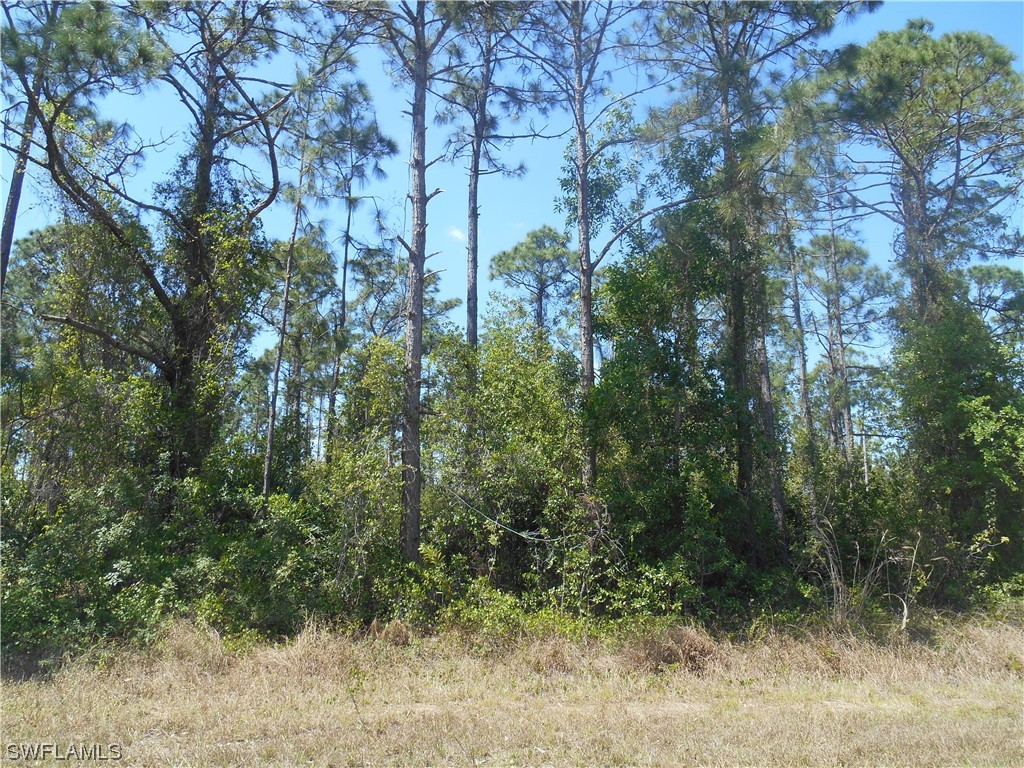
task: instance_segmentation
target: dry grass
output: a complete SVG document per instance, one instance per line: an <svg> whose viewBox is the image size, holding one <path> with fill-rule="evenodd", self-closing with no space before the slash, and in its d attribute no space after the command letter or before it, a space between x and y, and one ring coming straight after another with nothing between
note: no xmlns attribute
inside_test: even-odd
<svg viewBox="0 0 1024 768"><path fill-rule="evenodd" d="M120 743L125 755L118 765L146 766L575 765L833 765L1024 766L1024 629L1013 624L947 628L930 646L905 642L880 646L847 635L773 636L749 644L714 639L699 629L683 628L617 642L571 641L559 637L533 638L497 652L474 652L458 636L414 637L398 623L353 640L312 625L288 645L258 647L243 656L226 653L218 636L183 625L174 626L153 651L118 655L104 663L73 663L52 676L4 685L3 742Z"/></svg>
<svg viewBox="0 0 1024 768"><path fill-rule="evenodd" d="M705 631L692 627L673 627L656 633L639 637L627 646L627 657L639 671L648 673L668 670L680 666L686 670L696 674L701 674L722 655L717 644Z"/></svg>

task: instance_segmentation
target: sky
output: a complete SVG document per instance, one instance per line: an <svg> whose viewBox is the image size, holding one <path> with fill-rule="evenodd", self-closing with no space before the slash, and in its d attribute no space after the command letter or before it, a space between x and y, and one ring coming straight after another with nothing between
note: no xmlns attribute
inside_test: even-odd
<svg viewBox="0 0 1024 768"><path fill-rule="evenodd" d="M523 157L529 172L523 179L505 179L495 175L484 178L481 184L480 277L486 279L489 257L522 241L526 233L547 223L560 230L565 224L564 214L554 211L554 199L558 192L566 140L521 142L513 150L513 157ZM886 2L876 13L859 15L853 22L839 27L822 45L836 47L852 43L866 43L881 31L901 29L908 20L924 17L933 22L935 36L954 31L978 31L991 35L1017 55L1016 68L1024 73L1024 0L1000 2L960 2ZM429 209L428 250L441 252L428 264L428 269L443 269L442 297L464 297L466 277L464 234L466 227L466 182L464 168L435 166L428 177L428 191L438 187L447 190L432 201ZM874 222L869 226L860 226L860 234L874 261L887 266L892 252L892 226L884 222ZM403 96L394 92L390 83L378 76L377 83L369 80L373 94L386 94L386 106L377 109L386 132L390 128L383 116L399 113ZM432 127L429 138L434 146L447 129ZM500 283L481 283L481 299L491 290L500 290ZM407 148L409 137L401 135L401 124L390 131ZM464 309L460 307L452 315L452 320L464 325ZM562 128L565 117L550 119L550 128ZM390 178L404 181L403 169L397 168Z"/></svg>
<svg viewBox="0 0 1024 768"><path fill-rule="evenodd" d="M485 177L481 182L480 267L482 311L486 312L488 291L500 288L487 279L489 259L497 252L512 247L530 231L546 224L564 229L564 214L554 211L567 139L519 141L508 152L509 165L524 161L528 170L522 178ZM1024 0L1000 2L962 2L887 2L874 14L864 14L837 29L822 45L836 47L850 43L866 43L880 31L901 29L909 19L926 18L934 23L934 34L970 29L991 35L1017 55L1016 67L1024 72ZM427 188L445 190L433 199L428 210L428 252L434 253L426 269L441 271L441 298L465 297L466 261L467 179L463 160L451 165L438 162L428 173ZM399 154L385 164L389 179L363 190L363 194L374 195L399 231L406 232L411 219L405 199L408 177L409 126L404 111L408 95L388 75L380 58L364 57L358 73L370 88L382 130L399 143ZM145 169L135 181L136 186L153 186L173 167L182 134L176 132L182 113L166 95L146 93L132 97L119 96L108 104L114 114L124 114L141 135L169 137L171 145L161 152L150 153ZM47 206L44 185L30 175L16 233L17 237L55 220L57 214ZM876 263L887 266L891 257L892 229L881 222L861 225L859 235ZM278 203L264 218L266 234L273 238L287 238L291 216L286 206ZM431 125L428 134L428 156L439 154L450 128ZM567 117L558 115L539 122L553 132L565 127ZM8 189L12 160L4 155L2 168L3 188ZM341 206L318 211L318 216L343 220ZM460 305L449 318L462 327L465 321L465 310ZM635 83L631 80L615 84L623 91ZM369 221L363 220L364 232L370 237ZM604 244L599 235L594 244Z"/></svg>

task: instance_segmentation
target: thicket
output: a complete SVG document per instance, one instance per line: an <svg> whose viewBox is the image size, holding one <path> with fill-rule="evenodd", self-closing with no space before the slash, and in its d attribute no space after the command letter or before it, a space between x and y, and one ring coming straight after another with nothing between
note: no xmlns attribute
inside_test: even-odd
<svg viewBox="0 0 1024 768"><path fill-rule="evenodd" d="M453 325L417 250L395 231L368 243L353 235L352 217L376 162L393 152L351 76L351 58L371 35L404 21L463 37L503 23L551 53L552 13L561 12L581 37L601 29L597 13L631 14L627 4L513 4L493 18L438 4L354 7L332 17L325 6L261 3L130 6L58 3L19 7L4 29L6 86L20 95L6 126L28 143L8 148L44 170L62 214L58 223L20 239L4 262L2 363L3 642L5 654L62 651L108 637L146 641L167 616L187 616L239 637L290 635L310 620L506 627L520 622L687 617L729 625L769 612L826 614L837 622L886 621L905 627L919 605L963 607L993 594L1024 592L1024 281L1017 271L980 258L1021 254L1008 212L1024 176L1024 90L1004 48L978 34L932 37L921 23L839 56L802 48L852 9L841 3L700 6L680 2L643 6L685 98L639 127L613 108L598 135L573 135L560 204L568 227L615 233L607 248L582 255L549 226L491 263L495 276L518 288L466 334ZM144 152L96 112L99 97L113 89L136 93L148 78L174 84L196 121L194 143L172 180L143 202L112 181ZM860 169L818 163L827 141L815 124L828 125L834 141L892 152L891 211L899 233L892 274L874 265L838 221L853 216L876 181ZM311 62L305 78L255 94L239 73L287 48ZM699 66L703 29L743 43L741 61ZM322 198L343 200L340 247L310 222L309 205ZM259 216L279 196L295 214L290 240L268 241ZM273 183L244 193L234 164L243 151L272 169ZM315 10L341 26L315 27L323 47L305 50L285 32ZM952 51L991 68L988 80L934 64ZM557 97L533 91L505 96L523 109L557 110ZM785 89L761 65L787 49L794 76ZM257 357L250 352L257 332L271 333L275 343ZM463 98L470 82L432 84ZM935 122L956 141L932 143ZM464 53L438 44L451 67ZM329 100L309 82L333 82ZM211 29L233 45L208 45ZM197 48L172 48L192 33ZM614 241L621 258L604 264Z"/></svg>

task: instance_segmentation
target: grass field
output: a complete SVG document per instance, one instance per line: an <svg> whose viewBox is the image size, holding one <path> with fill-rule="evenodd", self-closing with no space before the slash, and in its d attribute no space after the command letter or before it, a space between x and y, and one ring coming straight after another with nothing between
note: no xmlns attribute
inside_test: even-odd
<svg viewBox="0 0 1024 768"><path fill-rule="evenodd" d="M290 644L256 647L244 654L228 653L217 636L185 625L173 626L153 649L77 660L49 676L7 682L3 689L3 760L24 744L51 744L66 754L71 745L118 745L123 758L108 765L155 766L519 766L608 765L711 766L1024 766L1024 629L1015 623L990 622L950 625L928 641L875 643L841 633L774 633L746 642L710 638L701 631L683 628L612 640L569 640L561 637L529 638L484 649L471 637L455 634L410 639L397 625L376 638L353 639L311 625Z"/></svg>

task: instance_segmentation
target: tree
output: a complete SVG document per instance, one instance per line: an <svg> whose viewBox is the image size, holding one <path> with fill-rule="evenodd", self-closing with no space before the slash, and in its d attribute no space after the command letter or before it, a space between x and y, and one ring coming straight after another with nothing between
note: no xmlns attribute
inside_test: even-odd
<svg viewBox="0 0 1024 768"><path fill-rule="evenodd" d="M119 338L154 338L160 331L158 306L119 243L101 225L67 219L16 241L9 290L4 302L2 415L4 426L4 444L0 464L16 471L13 487L30 490L30 495L12 507L30 516L33 503L50 514L75 493L118 478L131 478L141 494L150 490L154 470L162 470L160 458L172 419L157 370ZM43 319L49 316L72 316L77 324L54 324ZM80 328L116 328L107 339Z"/></svg>
<svg viewBox="0 0 1024 768"><path fill-rule="evenodd" d="M526 239L509 250L500 252L491 258L490 279L500 279L510 288L524 291L533 307L534 322L539 330L548 330L546 308L554 300L566 297L566 281L570 273L570 262L574 254L568 247L568 238L550 227L546 226L527 234Z"/></svg>
<svg viewBox="0 0 1024 768"><path fill-rule="evenodd" d="M652 248L633 250L622 263L611 265L599 296L598 333L613 342L615 355L604 363L595 396L605 468L598 482L631 551L630 561L675 572L680 593L692 590L726 562L733 562L724 545L742 545L744 517L727 501L732 494L729 468L720 458L728 450L729 430L724 392L712 353L716 342L707 329L718 324L708 310L721 291L727 263L715 204L705 201L690 204L664 215L656 222L659 242Z"/></svg>
<svg viewBox="0 0 1024 768"><path fill-rule="evenodd" d="M969 286L968 300L989 326L997 339L1011 348L1020 349L1024 341L1024 273L1002 265L978 264L968 268L966 275Z"/></svg>
<svg viewBox="0 0 1024 768"><path fill-rule="evenodd" d="M617 243L645 218L694 199L690 195L643 211L630 209L626 215L613 222L615 230L596 253L592 242L599 232L602 213L607 221L622 180L612 173L601 173L601 164L619 147L640 142L640 131L631 123L629 94L608 98L605 92L612 78L606 69L615 53L638 42L628 43L623 37L630 19L636 17L638 6L613 0L598 2L563 2L539 4L532 9L523 24L523 34L515 39L520 50L541 72L554 103L560 104L570 115L570 146L567 152L568 175L562 183L569 224L575 226L578 243L576 272L579 282L580 363L580 395L584 404L588 403L595 381L593 292L595 271ZM584 435L581 478L585 491L593 491L596 475L596 448L588 435ZM659 80L640 90L650 90L661 84Z"/></svg>
<svg viewBox="0 0 1024 768"><path fill-rule="evenodd" d="M335 350L332 342L338 290L335 275L335 257L319 234L314 231L300 238L276 244L272 254L282 277L283 289L274 297L279 308L278 342L274 351L267 422L267 449L264 453L264 496L269 494L271 487L287 487L286 476L293 476L300 463L318 449L323 439L323 425L314 428L312 414L332 383ZM287 449L282 461L272 464L276 449L271 443L280 410L278 406L279 378L283 364L287 369L284 390L284 409L281 415ZM297 491L295 482L290 487Z"/></svg>
<svg viewBox="0 0 1024 768"><path fill-rule="evenodd" d="M784 558L786 550L785 504L782 485L782 467L767 345L768 323L766 268L768 222L773 206L766 177L774 159L766 137L782 76L772 69L782 64L790 68L792 79L802 72L800 56L831 29L839 17L852 11L858 4L845 2L806 4L775 2L759 4L689 2L668 4L658 24L659 46L655 54L685 81L688 90L680 108L720 151L720 193L718 200L725 227L730 274L725 304L728 335L726 378L735 418L737 487L750 513L751 555L756 563L765 559L755 532L755 469L759 443L764 446L770 504ZM754 440L758 426L764 441Z"/></svg>
<svg viewBox="0 0 1024 768"><path fill-rule="evenodd" d="M855 143L884 151L886 159L872 163L863 185L847 190L858 203L894 222L900 229L899 264L911 283L911 304L917 319L925 318L930 307L951 292L949 272L971 255L993 256L1018 254L1024 242L1011 228L1007 203L1015 198L1024 182L1024 81L1012 65L1013 55L989 36L968 32L932 37L930 23L919 19L898 32L885 32L863 47L854 49L842 60L835 88L835 119ZM874 198L869 191L891 180L891 200Z"/></svg>
<svg viewBox="0 0 1024 768"><path fill-rule="evenodd" d="M991 531L1009 533L1014 524L999 512L1005 505L1020 507L1009 465L985 460L981 425L1016 402L1004 354L968 301L958 270L973 256L989 257L1021 252L1021 234L1010 227L1010 205L1024 184L1024 82L1012 66L1013 55L989 36L968 32L932 37L930 23L920 20L899 31L883 33L841 61L835 85L835 118L857 144L886 153L861 185L846 190L857 201L898 226L897 265L910 282L910 296L897 310L896 383L911 475L907 504L923 513L920 524L929 528L929 543L945 557L946 597L956 597L954 583L979 574L975 554L992 544ZM892 190L888 201L871 196L868 190L880 183Z"/></svg>
<svg viewBox="0 0 1024 768"><path fill-rule="evenodd" d="M297 145L297 152L299 156L298 181L294 191L294 205L293 222L290 237L286 247L286 258L284 268L284 285L281 306L277 348L271 381L270 396L268 406L267 430L263 477L262 493L265 499L269 494L271 478L280 372L286 342L296 244L303 211L303 196L306 191L307 177L311 160L311 153L307 140L307 131L303 129L302 136Z"/></svg>
<svg viewBox="0 0 1024 768"><path fill-rule="evenodd" d="M894 377L899 398L898 423L906 439L905 470L911 481L904 486L910 531L924 532L924 554L937 558L932 587L937 598L959 602L966 598L966 586L976 584L987 576L989 555L994 553L1002 571L1021 564L1019 511L1024 503L1024 478L1016 451L998 447L1014 445L1014 423L1019 424L1024 408L1020 390L1014 387L1010 366L982 320L965 302L942 299L929 309L929 323L909 322L901 331L894 349ZM991 553L1005 536L1013 545Z"/></svg>
<svg viewBox="0 0 1024 768"><path fill-rule="evenodd" d="M800 270L790 217L786 215L783 219L780 235L780 241L789 261L793 332L797 355L800 413L803 429L802 441L804 458L807 465L803 483L803 491L808 500L812 524L817 520L818 512L817 489L816 485L819 460L817 445L817 437L811 404L806 333L800 281Z"/></svg>
<svg viewBox="0 0 1024 768"><path fill-rule="evenodd" d="M116 125L98 120L94 106L95 101L112 92L139 93L142 85L154 76L160 54L147 34L140 31L139 25L104 3L82 4L51 0L47 2L17 2L4 5L3 54L5 96L10 85L12 106L5 112L4 127L18 137L18 147L4 146L14 153L15 160L0 238L0 293L7 271L24 180L30 160L38 164L31 152L46 148L36 140L37 105L56 95L60 98L59 111L82 124L91 123L97 133L116 132ZM21 126L15 127L13 118L21 108Z"/></svg>
<svg viewBox="0 0 1024 768"><path fill-rule="evenodd" d="M307 208L310 203L326 202L338 193L344 195L345 215L339 305L332 333L334 366L329 396L327 442L333 433L335 405L343 335L347 320L347 289L350 251L353 243L352 216L358 202L354 187L371 176L384 177L378 160L396 151L394 144L380 134L376 121L367 117L366 108L369 96L362 84L320 82L317 90L306 89L298 96L290 121L289 140L283 143L280 152L296 166L298 182L290 191L293 205L292 227L285 260L284 285L278 334L278 347L271 382L263 483L263 497L269 495L279 378L288 326L295 246L298 238L309 234L312 228Z"/></svg>
<svg viewBox="0 0 1024 768"><path fill-rule="evenodd" d="M409 199L412 207L411 242L399 238L408 255L405 348L405 386L402 433L403 455L403 507L400 548L408 561L418 561L420 556L422 476L421 471L421 399L423 343L424 278L427 255L427 205L440 189L428 194L426 187L427 160L426 155L426 103L432 81L445 71L436 65L435 57L443 48L455 19L441 7L422 2L402 2L393 6L383 4L366 6L363 13L376 38L392 59L396 69L411 86L410 102L411 136Z"/></svg>
<svg viewBox="0 0 1024 768"><path fill-rule="evenodd" d="M852 241L832 235L816 235L798 254L802 263L800 272L807 290L821 309L821 314L809 313L808 320L814 334L820 341L828 368L829 415L825 421L833 446L841 449L848 469L854 458L854 429L852 411L853 398L851 368L856 368L852 358L858 346L863 347L869 344L897 289L891 278L879 268L868 264L868 252Z"/></svg>
<svg viewBox="0 0 1024 768"><path fill-rule="evenodd" d="M407 261L386 242L380 247L360 248L350 265L355 295L350 303L349 325L355 339L364 338L383 337L399 342L403 340L405 323L404 318L407 296ZM429 336L441 319L459 303L458 299L440 300L437 295L440 289L440 274L435 272L425 275L423 312L424 328L424 349L428 347Z"/></svg>
<svg viewBox="0 0 1024 768"><path fill-rule="evenodd" d="M495 173L517 174L525 171L523 167L509 168L502 164L497 150L500 143L507 143L518 137L499 133L498 115L520 111L525 105L538 103L540 96L536 86L520 86L501 79L501 69L510 62L519 62L513 80L518 81L526 75L527 69L510 43L511 32L520 21L525 5L517 3L495 2L475 5L471 11L456 17L457 40L448 48L450 63L437 78L437 94L447 106L439 115L439 121L444 123L456 121L460 113L469 125L457 131L449 141L453 158L468 152L467 281L467 340L474 349L478 342L479 185L483 175Z"/></svg>
<svg viewBox="0 0 1024 768"><path fill-rule="evenodd" d="M140 4L109 10L112 29L142 25L161 65L155 78L176 97L191 123L190 147L181 161L175 178L159 186L156 196L147 199L131 190L126 173L144 158L145 144L134 144L116 134L111 126L98 126L94 133L73 108L78 95L96 87L137 89L137 75L83 67L89 76L70 85L62 74L46 74L36 97L26 74L18 73L29 107L36 118L46 153L40 161L59 191L80 212L107 230L133 262L160 308L165 330L156 338L122 338L106 328L68 315L48 315L45 319L87 331L108 345L128 350L161 372L177 417L171 443L171 474L179 479L198 469L215 442L223 413L224 377L252 329L245 320L261 287L263 246L259 234L258 216L272 204L280 188L276 149L281 120L294 92L288 84L271 82L247 70L274 60L284 38L292 39L280 19L292 8L278 2ZM230 180L231 148L240 146L261 147L267 159L266 175L261 181L253 168L246 180L251 192L244 193ZM334 33L331 58L316 65L319 75L346 64L346 29ZM159 221L163 239L153 247L141 226L143 216Z"/></svg>
<svg viewBox="0 0 1024 768"><path fill-rule="evenodd" d="M4 56L5 73L17 69L33 68L30 89L38 99L42 84L42 79L54 37L53 29L63 4L57 1L26 6L32 25L36 27L40 37L34 65L28 64L29 52L26 43L26 24L19 29L14 20L11 7L5 5L7 24L3 30L2 49L6 53L16 52L14 56ZM15 160L0 235L0 296L6 279L13 242L14 232L29 155L32 149L35 126L35 114L27 108L22 115L21 126L13 131L20 135L15 154ZM4 135L13 128L12 116L15 110L11 107L5 112Z"/></svg>
<svg viewBox="0 0 1024 768"><path fill-rule="evenodd" d="M342 261L339 298L333 335L334 357L328 403L328 420L325 456L329 458L336 432L337 402L342 356L349 334L349 280L351 256L355 247L365 249L371 246L359 242L353 235L353 215L366 198L355 191L374 180L381 180L386 176L379 163L381 159L397 153L397 145L381 133L376 117L366 107L371 103L370 95L362 83L341 88L336 95L329 97L325 105L327 116L326 127L332 138L327 142L329 148L323 159L337 191L343 193L345 202L345 221L342 237Z"/></svg>

